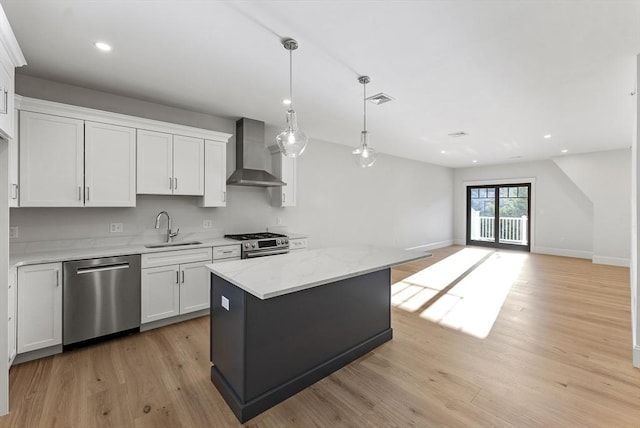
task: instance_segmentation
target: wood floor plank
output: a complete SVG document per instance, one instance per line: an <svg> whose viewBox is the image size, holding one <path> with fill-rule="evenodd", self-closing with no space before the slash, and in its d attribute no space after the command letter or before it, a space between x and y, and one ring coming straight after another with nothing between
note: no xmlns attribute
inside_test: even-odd
<svg viewBox="0 0 640 428"><path fill-rule="evenodd" d="M465 247L453 246L433 251L434 257L402 265L392 270L393 289L405 293L391 313L394 339L246 423L247 427L446 427L535 427L539 426L640 427L640 370L631 367L631 343L629 269L594 264L587 260L519 253L519 271L511 271L505 301L467 307L473 312L495 307L500 311L485 338L469 335L463 325L446 325L447 317L432 320L425 318L434 302L429 296L437 296L450 305L465 299L490 298L501 270L510 268L511 251L490 252L483 262L466 272L464 278L444 287L437 280L438 290L421 292L430 280L428 267L462 251ZM190 427L235 427L240 425L210 380L208 316L106 342L12 367L10 374L10 414L0 418L0 427ZM420 271L415 283L403 285L402 281ZM480 274L490 265L496 274ZM456 321L464 324L464 316Z"/></svg>

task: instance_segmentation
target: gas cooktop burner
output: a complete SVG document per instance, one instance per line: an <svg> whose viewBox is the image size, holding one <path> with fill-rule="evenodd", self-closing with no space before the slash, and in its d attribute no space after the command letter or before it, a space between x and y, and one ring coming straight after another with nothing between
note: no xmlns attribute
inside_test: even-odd
<svg viewBox="0 0 640 428"><path fill-rule="evenodd" d="M281 234L266 232L257 232L259 233L240 234L236 234L224 235L225 238L244 241L245 240L257 240L261 239L280 238L285 238L288 236Z"/></svg>

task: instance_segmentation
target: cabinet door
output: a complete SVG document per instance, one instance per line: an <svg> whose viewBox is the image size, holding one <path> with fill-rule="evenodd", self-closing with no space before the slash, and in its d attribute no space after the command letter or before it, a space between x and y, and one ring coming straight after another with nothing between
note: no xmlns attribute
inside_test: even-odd
<svg viewBox="0 0 640 428"><path fill-rule="evenodd" d="M85 126L85 206L108 207L126 207L135 206L136 198L136 130L132 128L86 121Z"/></svg>
<svg viewBox="0 0 640 428"><path fill-rule="evenodd" d="M17 295L16 291L17 287L17 274L15 269L11 269L9 273L8 308L8 361L10 365L13 361L17 353L16 330Z"/></svg>
<svg viewBox="0 0 640 428"><path fill-rule="evenodd" d="M272 154L272 166L273 174L287 184L285 186L272 188L272 205L279 207L289 207L296 206L297 198L297 159L284 156L282 153L278 152Z"/></svg>
<svg viewBox="0 0 640 428"><path fill-rule="evenodd" d="M171 265L154 268L142 269L141 282L141 322L142 324L178 315L180 307L179 302L179 290L180 274L178 265Z"/></svg>
<svg viewBox="0 0 640 428"><path fill-rule="evenodd" d="M14 114L15 123L14 130L14 138L10 138L8 141L8 183L9 187L8 191L9 197L9 207L18 207L18 202L19 191L18 182L18 173L19 169L18 166L19 158L18 145L17 120L18 116L16 111Z"/></svg>
<svg viewBox="0 0 640 428"><path fill-rule="evenodd" d="M174 135L173 144L173 171L174 183L173 194L178 195L193 195L200 196L204 195L204 168L205 164L204 139Z"/></svg>
<svg viewBox="0 0 640 428"><path fill-rule="evenodd" d="M15 137L14 118L14 83L15 69L13 65L9 60L4 47L0 44L0 130L0 134L4 137L8 139Z"/></svg>
<svg viewBox="0 0 640 428"><path fill-rule="evenodd" d="M170 134L137 129L137 194L172 194L173 190L172 159L173 136Z"/></svg>
<svg viewBox="0 0 640 428"><path fill-rule="evenodd" d="M201 206L208 207L226 207L226 144L214 141L205 140L205 175L204 196L202 200Z"/></svg>
<svg viewBox="0 0 640 428"><path fill-rule="evenodd" d="M21 266L18 271L18 312L17 335L17 352L22 353L62 344L62 267L60 263Z"/></svg>
<svg viewBox="0 0 640 428"><path fill-rule="evenodd" d="M195 311L209 308L209 272L205 266L210 262L193 263L180 265L181 284L180 291L180 314L184 314Z"/></svg>
<svg viewBox="0 0 640 428"><path fill-rule="evenodd" d="M84 122L80 120L24 111L20 111L19 147L20 153L20 196L21 206L42 207L68 207L83 206L84 144Z"/></svg>

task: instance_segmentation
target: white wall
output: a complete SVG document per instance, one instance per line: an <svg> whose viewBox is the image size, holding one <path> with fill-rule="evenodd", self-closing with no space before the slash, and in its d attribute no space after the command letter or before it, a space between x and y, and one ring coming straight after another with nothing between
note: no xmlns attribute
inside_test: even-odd
<svg viewBox="0 0 640 428"><path fill-rule="evenodd" d="M365 170L358 169L351 159L350 147L312 139L298 166L298 206L291 208L275 208L270 205L269 189L228 186L227 208L199 208L196 197L138 196L137 208L20 208L11 210L11 226L19 226L19 238L12 241L12 249L24 248L31 241L109 237L109 222L124 222L124 236L148 235L160 239L162 232L153 229L155 216L161 210L167 210L172 215L174 227L181 227L181 234L208 232L201 227L203 219L213 219L215 230L221 233L259 231L276 224L278 217L291 231L310 234L310 246L320 247L354 242L405 247L434 244L442 246L450 244L452 239L452 169L389 156L382 155L373 168ZM86 89L19 75L15 92L22 95L94 108L234 133L236 118L226 119ZM228 144L227 175L235 170L235 139ZM274 141L278 130L267 126L267 141ZM354 146L358 140L358 132L354 129Z"/></svg>
<svg viewBox="0 0 640 428"><path fill-rule="evenodd" d="M593 232L593 204L559 168L552 160L539 161L490 166L454 169L454 241L463 244L466 240L466 189L465 182L482 181L488 182L510 179L535 178L532 200L533 204L531 216L532 225L532 252L587 258L591 258L593 247L592 240Z"/></svg>
<svg viewBox="0 0 640 428"><path fill-rule="evenodd" d="M638 233L638 222L640 214L640 187L638 183L640 179L640 158L638 155L638 138L640 135L640 97L636 92L635 99L635 113L634 135L632 147L631 202L631 259L630 280L631 296L633 363L635 367L640 367L640 279L638 273L638 268L640 260L640 256L638 251L640 242L640 237ZM636 85L640 82L640 55L637 56Z"/></svg>
<svg viewBox="0 0 640 428"><path fill-rule="evenodd" d="M629 238L631 231L631 216L629 200L631 189L631 149L616 150L559 157L552 159L593 203L593 262L623 266L629 266L630 252L630 245Z"/></svg>

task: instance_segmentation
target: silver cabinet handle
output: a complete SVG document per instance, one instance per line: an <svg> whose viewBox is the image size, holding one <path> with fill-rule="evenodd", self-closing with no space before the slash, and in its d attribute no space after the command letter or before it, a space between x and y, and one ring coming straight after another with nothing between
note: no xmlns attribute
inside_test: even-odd
<svg viewBox="0 0 640 428"><path fill-rule="evenodd" d="M19 190L18 184L12 184L12 199L17 200L18 198L18 188Z"/></svg>
<svg viewBox="0 0 640 428"><path fill-rule="evenodd" d="M222 251L222 254L228 254L233 253L233 250L229 250L225 251Z"/></svg>
<svg viewBox="0 0 640 428"><path fill-rule="evenodd" d="M226 202L226 191L223 191L223 202Z"/></svg>
<svg viewBox="0 0 640 428"><path fill-rule="evenodd" d="M88 185L86 188L86 201L89 201L89 194L90 196L89 189L90 189Z"/></svg>
<svg viewBox="0 0 640 428"><path fill-rule="evenodd" d="M78 200L81 201L82 199L82 186L78 186Z"/></svg>
<svg viewBox="0 0 640 428"><path fill-rule="evenodd" d="M181 281L184 285L185 279L185 274L183 269L181 272Z"/></svg>
<svg viewBox="0 0 640 428"><path fill-rule="evenodd" d="M4 100L4 110L2 111L0 111L0 114L7 114L8 112L8 90L5 85L2 90L3 90Z"/></svg>
<svg viewBox="0 0 640 428"><path fill-rule="evenodd" d="M59 278L59 270L57 269L55 270L56 280L56 287L59 287L60 283Z"/></svg>
<svg viewBox="0 0 640 428"><path fill-rule="evenodd" d="M175 176L174 178L174 190L177 190L178 188L178 180Z"/></svg>
<svg viewBox="0 0 640 428"><path fill-rule="evenodd" d="M286 193L283 192L282 195L283 205L286 201Z"/></svg>
<svg viewBox="0 0 640 428"><path fill-rule="evenodd" d="M179 272L180 271L176 270L176 284L179 284L180 283L179 278Z"/></svg>
<svg viewBox="0 0 640 428"><path fill-rule="evenodd" d="M172 177L169 177L169 189L172 190L173 190L173 181Z"/></svg>

